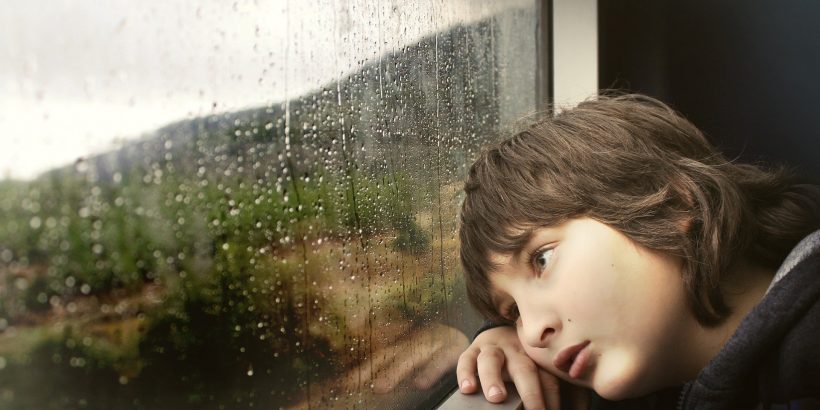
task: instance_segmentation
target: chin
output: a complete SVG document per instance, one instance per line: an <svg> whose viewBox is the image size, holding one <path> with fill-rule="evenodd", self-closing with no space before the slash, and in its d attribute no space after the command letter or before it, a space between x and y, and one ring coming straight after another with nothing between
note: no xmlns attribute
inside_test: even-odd
<svg viewBox="0 0 820 410"><path fill-rule="evenodd" d="M645 389L639 383L640 378L635 370L619 366L618 371L613 371L607 372L606 369L600 369L595 375L592 381L592 387L598 395L605 399L612 401L617 401L637 397L646 394Z"/></svg>
<svg viewBox="0 0 820 410"><path fill-rule="evenodd" d="M602 386L593 385L593 390L601 397L607 400L614 401L619 401L634 397L628 393L628 391L616 385L607 384Z"/></svg>

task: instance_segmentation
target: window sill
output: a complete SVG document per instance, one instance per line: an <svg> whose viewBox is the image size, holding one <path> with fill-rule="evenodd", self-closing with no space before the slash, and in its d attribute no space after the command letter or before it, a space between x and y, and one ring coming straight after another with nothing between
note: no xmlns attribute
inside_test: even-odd
<svg viewBox="0 0 820 410"><path fill-rule="evenodd" d="M515 388L512 384L507 384L508 397L504 402L497 404L488 402L480 392L468 395L460 393L456 387L442 402L437 408L440 410L461 410L465 409L486 410L514 410L523 409L521 400Z"/></svg>

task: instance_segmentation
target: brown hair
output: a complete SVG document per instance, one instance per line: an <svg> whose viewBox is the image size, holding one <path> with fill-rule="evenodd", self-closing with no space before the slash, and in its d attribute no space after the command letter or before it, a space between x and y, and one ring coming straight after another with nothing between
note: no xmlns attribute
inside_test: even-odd
<svg viewBox="0 0 820 410"><path fill-rule="evenodd" d="M741 258L775 270L798 240L820 227L820 187L799 182L784 168L768 171L756 166L731 162L713 148L697 128L662 102L643 95L604 95L552 117L538 121L504 141L484 149L470 169L464 189L466 194L461 210L460 255L471 303L485 316L501 320L491 300L489 277L495 267L488 257L490 253L508 254L520 250L536 227L553 226L580 216L590 217L617 230L644 247L683 257L683 278L691 311L700 323L707 325L719 324L730 312L721 290L722 280Z"/></svg>

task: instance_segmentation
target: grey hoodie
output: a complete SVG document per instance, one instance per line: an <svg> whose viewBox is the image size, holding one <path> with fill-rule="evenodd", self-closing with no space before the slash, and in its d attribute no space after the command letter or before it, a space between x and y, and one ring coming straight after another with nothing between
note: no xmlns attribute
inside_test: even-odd
<svg viewBox="0 0 820 410"><path fill-rule="evenodd" d="M765 296L744 319L726 344L694 380L684 386L679 397L678 409L820 409L820 231L815 231L800 242L783 262Z"/></svg>

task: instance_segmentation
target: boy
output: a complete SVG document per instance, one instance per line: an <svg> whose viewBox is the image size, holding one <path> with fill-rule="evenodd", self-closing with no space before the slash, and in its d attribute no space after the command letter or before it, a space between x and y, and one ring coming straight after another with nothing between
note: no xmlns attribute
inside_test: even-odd
<svg viewBox="0 0 820 410"><path fill-rule="evenodd" d="M769 171L728 161L709 144L698 129L661 102L643 95L620 95L588 101L534 125L483 152L469 170L461 216L461 258L471 303L496 326L487 326L460 358L457 374L462 393L476 392L479 378L486 398L497 403L506 397L502 377L513 380L527 408L557 407L556 382L552 375L595 392L606 400L649 398L625 403L640 405L655 403L655 408L779 408L790 405L820 409L820 187L796 182L785 170Z"/></svg>

